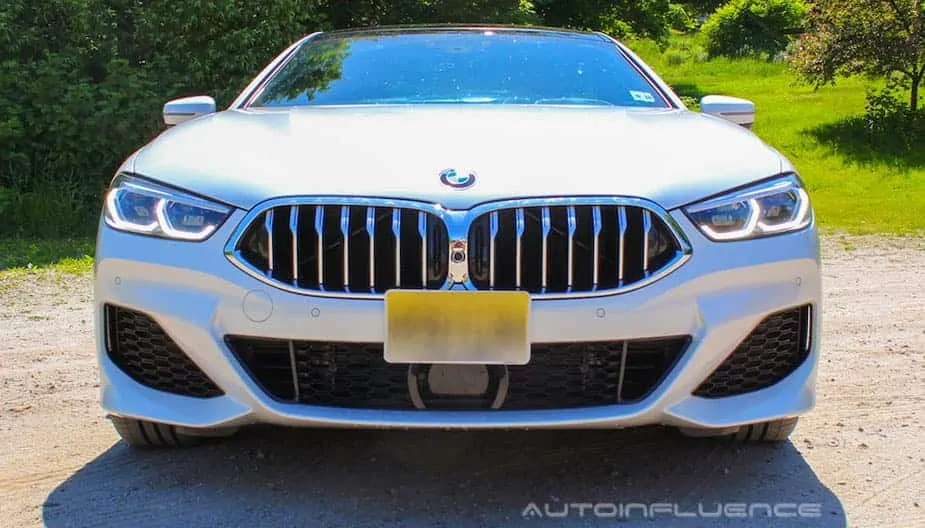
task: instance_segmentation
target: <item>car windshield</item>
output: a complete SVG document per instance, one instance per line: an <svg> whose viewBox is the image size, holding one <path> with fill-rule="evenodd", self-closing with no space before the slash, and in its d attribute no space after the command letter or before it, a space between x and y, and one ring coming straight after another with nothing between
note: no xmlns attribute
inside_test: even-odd
<svg viewBox="0 0 925 528"><path fill-rule="evenodd" d="M667 101L612 42L598 35L548 31L482 30L392 32L333 34L310 40L298 48L263 86L247 106L260 108L317 105L431 104L527 104L668 107Z"/></svg>

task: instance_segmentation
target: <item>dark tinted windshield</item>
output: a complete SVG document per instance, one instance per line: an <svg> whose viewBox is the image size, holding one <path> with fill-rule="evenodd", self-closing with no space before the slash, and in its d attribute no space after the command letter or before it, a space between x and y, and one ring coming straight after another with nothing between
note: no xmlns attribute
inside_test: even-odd
<svg viewBox="0 0 925 528"><path fill-rule="evenodd" d="M614 44L595 35L503 30L449 31L390 33L359 33L325 36L302 45L270 80L249 106L256 107L274 107L304 105L411 104L436 103L599 105L662 107L669 106L650 83L628 61Z"/></svg>

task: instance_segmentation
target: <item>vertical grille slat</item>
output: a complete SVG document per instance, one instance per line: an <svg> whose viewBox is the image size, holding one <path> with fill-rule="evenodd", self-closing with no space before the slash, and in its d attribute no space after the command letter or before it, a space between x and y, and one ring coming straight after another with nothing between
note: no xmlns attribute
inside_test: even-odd
<svg viewBox="0 0 925 528"><path fill-rule="evenodd" d="M524 208L516 208L516 251L515 262L516 278L515 289L520 290L522 286L522 277L523 273L522 266L522 250L523 238L525 231L525 225Z"/></svg>
<svg viewBox="0 0 925 528"><path fill-rule="evenodd" d="M548 281L548 240L551 229L551 213L549 207L542 207L542 261L541 292L545 292Z"/></svg>
<svg viewBox="0 0 925 528"><path fill-rule="evenodd" d="M495 271L497 258L496 249L496 239L498 235L499 228L498 211L494 211L489 214L490 221L489 224L489 242L490 246L489 251L489 289L494 289L495 279Z"/></svg>
<svg viewBox="0 0 925 528"><path fill-rule="evenodd" d="M349 291L350 283L349 273L350 265L350 254L349 250L350 234L350 210L349 206L342 206L340 217L340 230L342 238L342 248L343 261L342 265L343 279L343 287L344 291Z"/></svg>
<svg viewBox="0 0 925 528"><path fill-rule="evenodd" d="M651 213L646 209L643 213L643 250L642 259L643 275L648 277L649 271L648 267L649 265L649 261L650 251L649 244L652 232L652 227Z"/></svg>
<svg viewBox="0 0 925 528"><path fill-rule="evenodd" d="M401 213L400 209L393 209L392 214L392 231L395 243L395 287L400 289L401 285Z"/></svg>
<svg viewBox="0 0 925 528"><path fill-rule="evenodd" d="M426 288L428 281L428 233L427 216L425 212L419 210L418 215L418 233L421 239L421 278L422 288Z"/></svg>
<svg viewBox="0 0 925 528"><path fill-rule="evenodd" d="M574 255L575 243L574 239L577 226L577 218L574 206L569 206L568 209L567 223L568 231L568 274L567 291L571 291L575 281L574 272Z"/></svg>
<svg viewBox="0 0 925 528"><path fill-rule="evenodd" d="M288 341L288 347L290 363L290 367L292 372L293 390L294 396L292 401L298 402L300 399L300 391L296 358L294 345L294 341Z"/></svg>
<svg viewBox="0 0 925 528"><path fill-rule="evenodd" d="M628 222L627 219L626 208L621 205L618 209L618 227L619 233L618 256L618 279L617 283L620 287L624 284L625 270L625 242Z"/></svg>
<svg viewBox="0 0 925 528"><path fill-rule="evenodd" d="M623 402L623 388L626 371L626 362L628 351L628 342L624 340L622 347L620 364L618 376L617 391L617 402Z"/></svg>
<svg viewBox="0 0 925 528"><path fill-rule="evenodd" d="M299 206L292 206L290 212L289 230L291 241L292 263L292 282L293 286L298 287L299 283L299 263L300 265L298 244L299 236Z"/></svg>
<svg viewBox="0 0 925 528"><path fill-rule="evenodd" d="M318 289L324 292L324 206L315 206L315 217L314 226L317 242L316 254L315 256L317 268Z"/></svg>
<svg viewBox="0 0 925 528"><path fill-rule="evenodd" d="M603 226L600 206L593 206L593 230L594 236L592 256L593 264L593 271L592 290L596 290L599 285L600 261L600 236Z"/></svg>
<svg viewBox="0 0 925 528"><path fill-rule="evenodd" d="M369 288L370 292L375 293L376 291L375 247L375 237L376 212L374 207L367 207L366 212L366 229L369 245L369 257L368 261L369 271Z"/></svg>
<svg viewBox="0 0 925 528"><path fill-rule="evenodd" d="M324 201L286 202L254 212L251 221L238 234L229 253L233 262L262 280L291 291L316 291L334 295L380 295L392 289L440 289L452 287L454 278L475 290L525 291L538 296L550 296L617 291L645 285L684 261L690 249L661 212L628 201L535 199L502 204L476 215L444 217L440 209L408 203L357 199L357 203L333 198ZM467 258L450 277L450 242L466 242ZM452 222L465 222L466 240L450 240L449 232L461 226Z"/></svg>
<svg viewBox="0 0 925 528"><path fill-rule="evenodd" d="M275 237L273 236L274 216L275 218L274 210L271 210L266 213L264 223L264 231L266 232L267 246L267 268L266 273L267 277L273 278L274 266L274 245L273 241Z"/></svg>

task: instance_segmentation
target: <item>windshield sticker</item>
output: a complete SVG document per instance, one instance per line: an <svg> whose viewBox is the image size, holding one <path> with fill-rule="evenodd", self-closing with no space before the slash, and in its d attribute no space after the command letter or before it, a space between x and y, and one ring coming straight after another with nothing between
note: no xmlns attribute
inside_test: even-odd
<svg viewBox="0 0 925 528"><path fill-rule="evenodd" d="M654 95L648 92L640 91L636 91L630 90L630 94L634 101L646 102L649 103L654 103L655 99Z"/></svg>

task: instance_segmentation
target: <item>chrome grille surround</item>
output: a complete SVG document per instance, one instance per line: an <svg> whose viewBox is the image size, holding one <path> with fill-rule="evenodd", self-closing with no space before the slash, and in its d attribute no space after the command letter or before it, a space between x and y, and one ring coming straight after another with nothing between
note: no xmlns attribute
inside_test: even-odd
<svg viewBox="0 0 925 528"><path fill-rule="evenodd" d="M307 196L272 199L259 204L246 214L225 245L225 255L233 264L253 277L277 288L297 294L335 298L380 299L396 284L402 289L485 290L526 289L537 300L606 296L635 290L652 283L676 270L690 258L691 246L680 227L664 209L649 200L627 197L545 197L486 202L468 210L453 210L434 203L397 199L333 196ZM587 228L577 211L586 208L591 214L592 250L596 256L604 249L600 236L605 228L602 212L609 207L617 213L618 236L609 243L619 246L617 254L619 279L610 287L598 287L601 258L594 258L590 270L593 288L579 288L572 284L562 290L527 288L518 283L497 285L491 276L487 282L473 279L472 252L486 251L493 255L502 230L512 230L517 234L513 257L519 270L525 263L525 249L521 247L529 218L528 209L541 210L542 242L548 257L550 238L559 228L552 211L562 210L568 249L561 257L568 263L569 277L575 273L573 261L578 230ZM645 269L642 276L628 281L623 275L629 210L639 213L645 231L658 224L669 238L673 249L655 269ZM256 265L242 247L248 234L261 231L265 234L277 234L275 245L267 235L264 260ZM401 275L402 259L408 262L405 251L412 232L416 258L415 272L423 275L431 267L426 287L422 287L423 276L410 284L407 274ZM322 254L322 266L298 264L305 246L297 235L311 229L312 255ZM365 255L369 263L360 267L370 277L355 291L351 291L351 282L359 275L351 269L356 261L355 249ZM486 219L489 236L487 248L480 248L471 235L475 225ZM341 275L338 288L317 287L335 279L325 276L332 258L342 261L335 268ZM397 274L381 291L377 271L387 259L395 259L387 268ZM334 224L342 240L327 244L316 233L330 233ZM383 249L379 241L386 225L395 245ZM286 260L269 254L281 246L279 238L285 238L291 247L283 251ZM544 276L554 271L546 258L539 263ZM514 224L505 227L499 216L511 212ZM281 278L276 275L281 261L291 272ZM495 259L490 259L489 275L496 274ZM301 218L308 209L316 212L310 220ZM303 278L306 268L317 275L310 279ZM391 209L388 219L379 214L380 209ZM648 247L640 247L644 259L648 259ZM336 208L339 214L331 220L329 213ZM281 222L277 211L287 211Z"/></svg>

